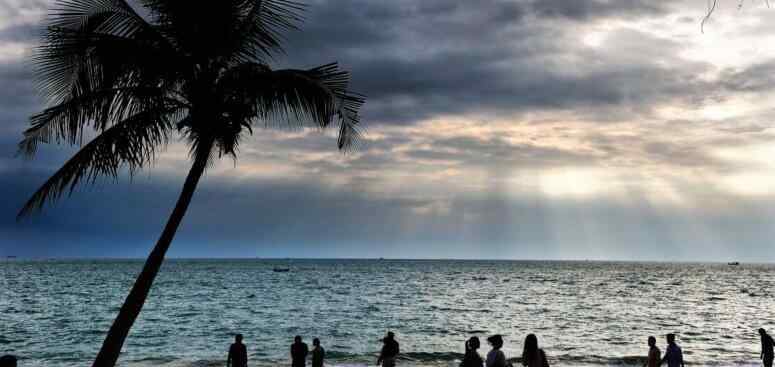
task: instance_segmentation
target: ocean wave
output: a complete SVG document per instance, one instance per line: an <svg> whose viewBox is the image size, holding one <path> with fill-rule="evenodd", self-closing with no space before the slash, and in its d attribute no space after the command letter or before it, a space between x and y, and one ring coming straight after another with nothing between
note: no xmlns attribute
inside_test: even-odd
<svg viewBox="0 0 775 367"><path fill-rule="evenodd" d="M647 359L645 356L626 356L610 357L595 355L581 355L564 354L553 357L564 364L604 365L607 366L642 366L646 363Z"/></svg>
<svg viewBox="0 0 775 367"><path fill-rule="evenodd" d="M407 353L404 353L399 356L399 360L417 361L422 362L445 361L443 362L458 360L462 359L463 354L454 352L411 352Z"/></svg>
<svg viewBox="0 0 775 367"><path fill-rule="evenodd" d="M123 364L119 364L119 367L221 367L226 364L226 360L193 360L195 361L179 359L153 358L148 358Z"/></svg>

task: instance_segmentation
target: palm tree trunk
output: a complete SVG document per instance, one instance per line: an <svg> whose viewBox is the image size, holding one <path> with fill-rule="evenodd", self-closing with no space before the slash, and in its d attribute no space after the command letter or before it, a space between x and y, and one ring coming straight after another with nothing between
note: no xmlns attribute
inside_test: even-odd
<svg viewBox="0 0 775 367"><path fill-rule="evenodd" d="M116 363L125 340L133 324L139 315L157 274L163 262L167 251L184 216L201 177L204 172L208 162L208 154L197 153L192 166L189 172L176 205L159 239L147 259L141 272L124 302L105 339L92 367L113 367ZM211 144L207 144L206 150L201 148L200 152L209 152Z"/></svg>

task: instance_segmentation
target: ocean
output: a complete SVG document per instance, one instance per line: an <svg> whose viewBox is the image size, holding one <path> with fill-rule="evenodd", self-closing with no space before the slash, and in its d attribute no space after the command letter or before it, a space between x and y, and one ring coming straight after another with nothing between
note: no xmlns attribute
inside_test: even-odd
<svg viewBox="0 0 775 367"><path fill-rule="evenodd" d="M535 333L554 366L641 366L648 349L645 341L650 334L658 337L658 346L664 351L664 334L675 332L689 364L708 366L759 366L759 327L775 329L775 265L754 265L600 262L408 260L169 260L164 266L122 353L120 366L223 366L234 333L244 333L251 366L289 365L288 348L297 333L310 345L313 337L319 337L327 351L327 365L339 366L374 365L381 338L388 330L395 331L402 353L399 366L456 366L463 353L465 339L476 334L484 341L480 354L487 354L486 335L504 334L506 356L518 358L526 334ZM68 367L89 365L143 261L80 260L76 261L44 261L0 260L0 354L11 353L20 357L20 366ZM274 272L277 267L289 267L289 272Z"/></svg>

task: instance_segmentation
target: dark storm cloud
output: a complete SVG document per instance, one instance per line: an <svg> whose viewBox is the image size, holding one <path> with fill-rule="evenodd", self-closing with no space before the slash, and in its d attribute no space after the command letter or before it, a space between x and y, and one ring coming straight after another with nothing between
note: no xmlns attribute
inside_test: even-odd
<svg viewBox="0 0 775 367"><path fill-rule="evenodd" d="M39 103L41 102L37 97L33 88L31 67L21 62L6 62L0 61L0 79L2 82L2 87L0 87L0 107L4 115L10 112L15 113L24 112L28 112L40 107Z"/></svg>
<svg viewBox="0 0 775 367"><path fill-rule="evenodd" d="M488 0L481 2L434 0L420 2L404 0L390 2L345 0L341 1L318 1L310 4L301 31L290 33L287 45L288 57L280 60L282 64L306 67L337 60L353 73L353 88L369 96L363 117L373 124L386 122L408 124L434 115L479 112L510 114L536 108L549 109L585 108L589 106L631 109L635 101L642 110L657 102L695 98L705 85L695 78L702 65L693 65L674 59L673 53L680 47L632 30L613 35L605 42L616 50L616 43L663 50L659 58L648 55L635 59L620 60L617 55L589 49L582 45L576 26L564 24L561 18L590 23L612 17L646 17L664 14L664 6L642 1L611 2L594 0L574 1L506 1ZM38 25L25 23L0 30L0 41L33 41ZM30 90L16 91L10 98L29 98ZM17 76L3 75L4 80L17 80ZM23 104L9 101L15 107Z"/></svg>
<svg viewBox="0 0 775 367"><path fill-rule="evenodd" d="M610 17L646 17L664 13L664 7L643 1L608 2L600 1L546 1L524 2L502 1L467 2L436 0L419 2L401 1L392 2L326 1L313 4L301 32L292 34L288 45L290 64L309 65L337 59L353 72L353 88L368 94L369 100L364 115L374 122L409 123L434 115L485 111L511 113L533 108L581 108L588 105L617 106L633 102L648 106L659 101L693 97L703 84L694 77L702 66L680 62L664 49L658 58L649 56L617 61L616 56L589 50L582 44L575 26L557 22L555 18L592 22ZM662 49L666 42L631 30L614 35L605 42L638 45L643 49ZM669 51L675 51L679 45L670 45ZM568 57L580 53L586 57Z"/></svg>
<svg viewBox="0 0 775 367"><path fill-rule="evenodd" d="M0 29L0 42L7 42L30 43L37 41L41 33L41 26L38 24L32 24L24 23L26 24L13 25L6 28Z"/></svg>
<svg viewBox="0 0 775 367"><path fill-rule="evenodd" d="M452 50L424 60L380 60L353 67L354 74L359 76L355 85L360 90L370 90L368 107L365 114L377 122L410 123L433 115L481 112L518 113L534 108L549 109L583 108L587 106L612 107L637 100L647 107L656 102L693 96L699 82L686 70L667 70L647 65L608 70L591 71L585 75L568 76L544 69L539 69L537 64L514 61L509 57L495 57L487 60L486 54ZM509 62L506 67L498 62ZM491 50L496 53L506 51Z"/></svg>
<svg viewBox="0 0 775 367"><path fill-rule="evenodd" d="M582 21L587 21L594 18L614 17L623 18L649 16L664 14L668 11L668 2L658 2L647 0L618 0L614 1L602 0L587 0L577 1L555 0L535 0L530 3L531 9L540 16L559 17Z"/></svg>

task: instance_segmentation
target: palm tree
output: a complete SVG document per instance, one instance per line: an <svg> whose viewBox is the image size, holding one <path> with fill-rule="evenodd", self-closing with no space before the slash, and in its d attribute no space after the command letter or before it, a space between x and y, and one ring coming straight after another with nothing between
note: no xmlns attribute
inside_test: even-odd
<svg viewBox="0 0 775 367"><path fill-rule="evenodd" d="M122 172L134 173L152 163L158 152L178 133L189 145L192 164L181 193L164 229L112 325L93 364L100 367L114 366L131 327L138 316L199 181L209 164L225 156L236 158L239 142L257 126L314 126L324 128L338 120L338 148L345 151L353 147L358 137L358 111L365 99L348 91L349 74L333 63L306 70L276 70L269 67L273 56L281 51L282 32L297 28L304 5L290 0L229 0L207 1L173 0L138 0L130 4L125 0L58 0L51 11L43 42L33 60L37 70L38 88L48 98L49 107L31 117L31 124L19 145L20 153L31 157L40 143L64 143L82 147L36 191L19 213L20 218L71 192L80 182L93 183L101 176L116 178ZM93 138L83 145L84 136Z"/></svg>

